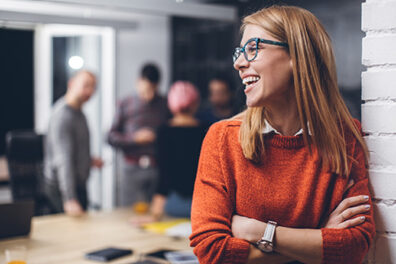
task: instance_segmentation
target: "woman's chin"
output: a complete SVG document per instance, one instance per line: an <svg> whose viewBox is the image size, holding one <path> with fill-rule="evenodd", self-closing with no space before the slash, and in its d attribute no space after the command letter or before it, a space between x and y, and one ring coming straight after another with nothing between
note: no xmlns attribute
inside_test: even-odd
<svg viewBox="0 0 396 264"><path fill-rule="evenodd" d="M259 106L256 101L254 101L247 99L246 102L246 106L249 107L255 107Z"/></svg>

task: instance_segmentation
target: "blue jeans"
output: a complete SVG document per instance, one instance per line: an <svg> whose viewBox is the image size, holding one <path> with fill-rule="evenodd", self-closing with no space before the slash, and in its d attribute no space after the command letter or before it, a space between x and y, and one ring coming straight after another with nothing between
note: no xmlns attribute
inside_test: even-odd
<svg viewBox="0 0 396 264"><path fill-rule="evenodd" d="M170 216L177 217L183 217L190 218L190 214L191 208L192 198L186 198L182 196L175 192L171 192L167 197L167 200L165 206L165 213Z"/></svg>

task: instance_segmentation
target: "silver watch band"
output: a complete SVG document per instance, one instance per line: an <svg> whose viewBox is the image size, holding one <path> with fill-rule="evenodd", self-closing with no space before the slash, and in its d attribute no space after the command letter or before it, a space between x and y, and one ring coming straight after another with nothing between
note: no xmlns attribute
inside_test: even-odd
<svg viewBox="0 0 396 264"><path fill-rule="evenodd" d="M261 240L262 240L273 243L273 239L275 234L275 230L277 225L277 223L273 221L268 221L267 226L265 230L264 234Z"/></svg>
<svg viewBox="0 0 396 264"><path fill-rule="evenodd" d="M274 237L277 224L276 222L272 221L268 221L263 237L258 241L257 240L256 245L262 252L266 253L270 253L273 252L274 248Z"/></svg>

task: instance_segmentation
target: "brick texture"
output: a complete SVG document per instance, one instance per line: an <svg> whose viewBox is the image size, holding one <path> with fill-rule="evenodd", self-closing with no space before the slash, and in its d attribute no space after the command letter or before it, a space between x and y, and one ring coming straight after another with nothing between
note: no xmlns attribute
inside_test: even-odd
<svg viewBox="0 0 396 264"><path fill-rule="evenodd" d="M396 166L396 137L371 136L367 136L369 137L365 137L366 142L368 146L370 154L370 165L373 169L379 167Z"/></svg>
<svg viewBox="0 0 396 264"><path fill-rule="evenodd" d="M396 18L395 14L396 6L396 1L371 1L362 4L362 16L363 18L362 23L362 27L363 31L376 30L383 30L396 28Z"/></svg>
<svg viewBox="0 0 396 264"><path fill-rule="evenodd" d="M396 99L396 69L391 70L367 71L362 73L362 99L365 100L391 99Z"/></svg>
<svg viewBox="0 0 396 264"><path fill-rule="evenodd" d="M383 202L377 202L379 203L374 203L374 213L377 232L381 233L390 232L396 233L396 208L395 204L391 204L387 205Z"/></svg>
<svg viewBox="0 0 396 264"><path fill-rule="evenodd" d="M388 200L395 199L396 183L395 178L396 180L396 171L391 169L371 169L369 170L370 178L370 186L372 194L375 199L383 199Z"/></svg>
<svg viewBox="0 0 396 264"><path fill-rule="evenodd" d="M362 29L366 34L362 41L362 63L368 70L362 73L362 98L363 102L362 109L362 126L370 154L370 186L374 199L374 212L377 231L377 236L367 257L367 263L396 263L396 50L396 0L367 0L362 6Z"/></svg>
<svg viewBox="0 0 396 264"><path fill-rule="evenodd" d="M379 34L381 35L365 37L363 40L362 55L363 59L362 59L364 66L381 65L396 64L396 53L394 47L396 47L396 35L385 35Z"/></svg>
<svg viewBox="0 0 396 264"><path fill-rule="evenodd" d="M378 235L377 241L376 241L374 257L375 259L375 263L382 264L392 264L396 263L396 236L384 235Z"/></svg>
<svg viewBox="0 0 396 264"><path fill-rule="evenodd" d="M362 121L364 125L364 131L367 133L394 133L396 130L396 103L386 103L382 104L362 104Z"/></svg>

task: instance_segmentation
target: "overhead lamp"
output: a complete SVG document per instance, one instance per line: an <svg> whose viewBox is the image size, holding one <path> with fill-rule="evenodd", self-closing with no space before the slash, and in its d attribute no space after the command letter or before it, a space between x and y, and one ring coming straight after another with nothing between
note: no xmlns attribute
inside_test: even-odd
<svg viewBox="0 0 396 264"><path fill-rule="evenodd" d="M78 56L71 56L68 61L68 63L69 67L75 70L78 70L82 68L84 64L84 61L82 57Z"/></svg>

